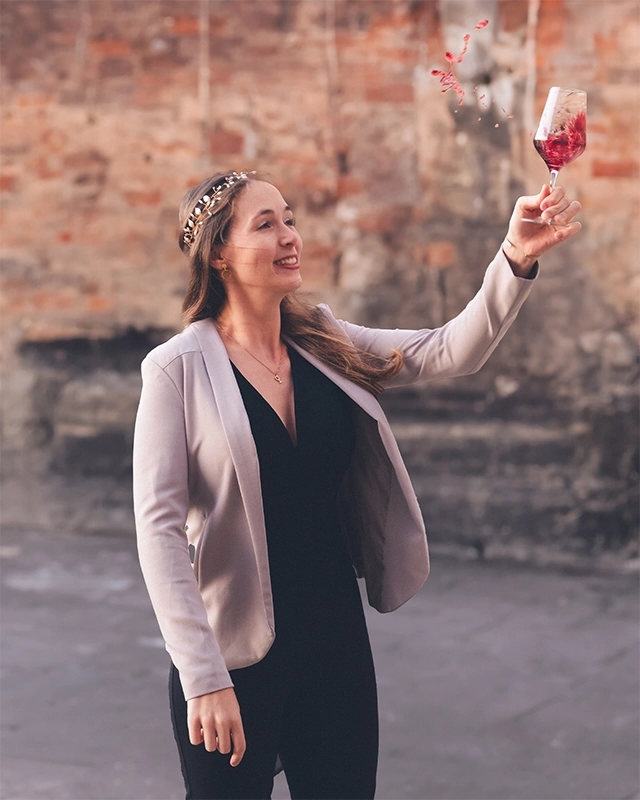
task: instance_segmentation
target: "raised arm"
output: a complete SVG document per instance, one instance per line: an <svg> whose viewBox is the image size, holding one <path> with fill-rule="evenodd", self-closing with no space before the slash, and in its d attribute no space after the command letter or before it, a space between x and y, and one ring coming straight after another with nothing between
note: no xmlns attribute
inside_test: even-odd
<svg viewBox="0 0 640 800"><path fill-rule="evenodd" d="M358 348L387 357L392 349L400 350L405 358L402 370L385 384L387 388L474 373L485 363L512 323L530 291L532 281L514 275L504 254L501 250L488 267L481 288L460 314L439 328L411 330L367 328L337 319L343 331Z"/></svg>
<svg viewBox="0 0 640 800"><path fill-rule="evenodd" d="M529 293L538 268L537 260L540 255L579 232L581 223L571 221L580 208L580 203L569 201L560 186L552 191L546 185L538 195L521 198L517 201L503 246L487 269L480 290L457 316L439 328L412 330L367 328L341 320L334 321L358 348L387 357L392 349L400 350L404 356L404 365L401 371L386 383L385 388L474 373L482 367L512 324ZM533 215L554 218L565 226L561 227L522 222L522 218ZM322 306L329 319L334 320L329 309Z"/></svg>

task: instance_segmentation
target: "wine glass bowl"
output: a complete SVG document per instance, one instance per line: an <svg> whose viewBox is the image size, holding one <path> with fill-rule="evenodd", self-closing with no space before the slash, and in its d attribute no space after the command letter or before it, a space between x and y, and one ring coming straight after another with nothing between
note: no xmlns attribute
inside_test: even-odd
<svg viewBox="0 0 640 800"><path fill-rule="evenodd" d="M586 124L587 96L585 91L577 89L561 87L551 87L540 120L533 142L535 149L547 165L550 173L549 184L553 190L560 170L580 156L586 148ZM522 221L542 223L546 221L536 218Z"/></svg>

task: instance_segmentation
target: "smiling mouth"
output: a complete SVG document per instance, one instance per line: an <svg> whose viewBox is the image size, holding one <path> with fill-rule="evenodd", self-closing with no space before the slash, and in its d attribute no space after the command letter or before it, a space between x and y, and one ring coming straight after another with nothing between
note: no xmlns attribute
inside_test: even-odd
<svg viewBox="0 0 640 800"><path fill-rule="evenodd" d="M281 266L285 267L292 266L296 266L298 263L298 256L288 256L290 257L283 258L276 261L273 263L277 266Z"/></svg>

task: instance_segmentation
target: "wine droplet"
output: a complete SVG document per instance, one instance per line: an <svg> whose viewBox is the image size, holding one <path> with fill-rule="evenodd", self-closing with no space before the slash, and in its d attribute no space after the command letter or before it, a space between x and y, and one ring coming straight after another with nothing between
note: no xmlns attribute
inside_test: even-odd
<svg viewBox="0 0 640 800"><path fill-rule="evenodd" d="M447 71L432 69L431 75L438 78L442 87L441 93L445 93L451 89L455 91L459 98L458 105L463 103L465 92L452 70L450 67ZM458 56L454 56L450 51L446 51L444 56L446 61L450 64L461 63L468 49L469 42L472 34L468 33L463 36L463 46L461 51ZM476 24L473 30L478 30L486 27L489 23L489 19L483 19ZM474 91L478 88L477 86Z"/></svg>
<svg viewBox="0 0 640 800"><path fill-rule="evenodd" d="M453 89L459 97L458 105L462 104L465 92L452 71L445 72L440 70L432 70L431 75L439 78L442 87L441 92L446 93L449 89Z"/></svg>

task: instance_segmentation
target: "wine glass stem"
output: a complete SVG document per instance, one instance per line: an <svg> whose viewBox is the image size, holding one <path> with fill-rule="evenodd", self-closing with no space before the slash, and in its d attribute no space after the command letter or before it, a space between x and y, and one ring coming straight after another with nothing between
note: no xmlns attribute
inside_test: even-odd
<svg viewBox="0 0 640 800"><path fill-rule="evenodd" d="M559 170L551 170L550 173L549 185L552 190L554 189L559 173Z"/></svg>

